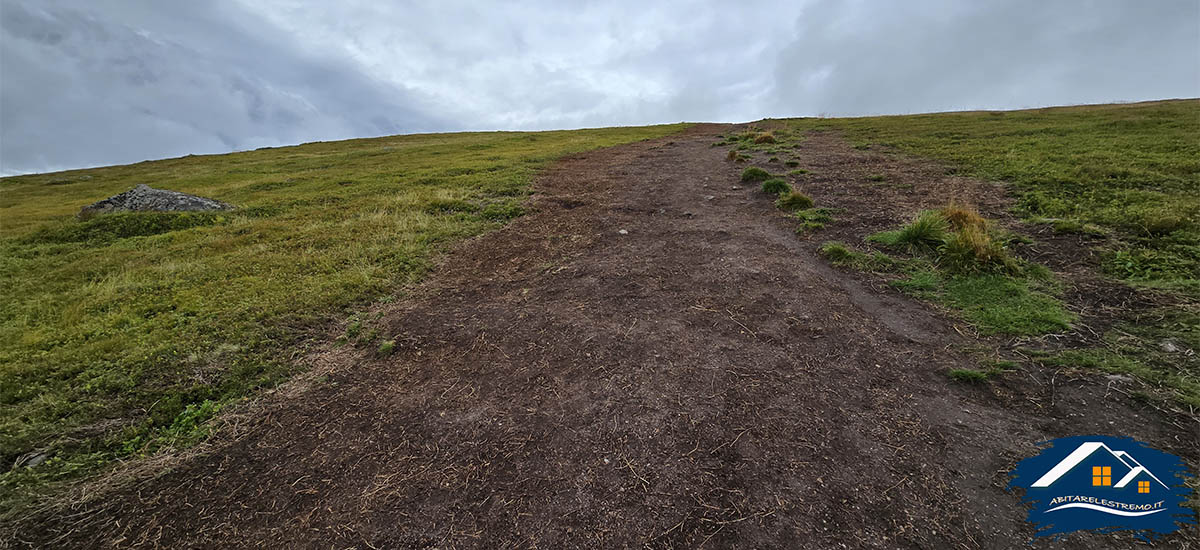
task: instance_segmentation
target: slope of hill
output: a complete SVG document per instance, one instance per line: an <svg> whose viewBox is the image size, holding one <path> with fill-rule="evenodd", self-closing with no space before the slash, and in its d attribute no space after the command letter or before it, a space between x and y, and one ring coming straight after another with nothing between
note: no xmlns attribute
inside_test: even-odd
<svg viewBox="0 0 1200 550"><path fill-rule="evenodd" d="M971 197L970 186L938 188L924 197L927 209L958 201L990 203L1031 241L1008 243L1065 278L1063 292L1071 311L1085 315L1074 331L1087 344L1049 351L1043 345L1027 350L1041 362L1054 367L1098 369L1109 373L1135 375L1189 410L1200 411L1200 357L1190 350L1200 350L1200 100L1190 99L1127 104L1063 107L1007 112L974 112L839 119L796 119L772 123L779 138L767 145L738 140L735 149L777 156L813 132L839 132L864 151L905 154L936 161L951 174L1006 183L983 197ZM961 310L986 331L1019 334L1023 325L980 302L1022 289L983 277L974 278L981 287L1005 290L1000 294L964 291L962 278L950 280L925 265L909 264L893 285ZM890 186L907 185L882 171L857 175L885 196ZM1045 311L1044 319L1057 319L1053 304L1028 302L1028 308ZM1055 323L1044 323L1027 337L1055 331ZM823 177L817 169L808 179Z"/></svg>
<svg viewBox="0 0 1200 550"><path fill-rule="evenodd" d="M3 180L5 289L20 292L5 307L0 433L27 455L51 448L46 463L7 472L1 480L10 502L119 457L168 457L74 489L11 524L30 545L106 546L629 547L733 546L966 547L1026 540L1032 534L1017 496L1004 492L1005 473L1043 439L1086 432L1131 436L1200 465L1196 439L1200 334L1197 300L1200 100L998 113L963 113L858 119L811 119L531 134L472 134L383 138ZM222 216L119 216L102 223L69 219L76 207L142 182L226 200L243 208ZM1084 533L1061 541L1067 548L1125 547L1132 536ZM237 402L307 366L312 376L282 392ZM198 457L170 452L209 437ZM1185 543L1200 536L1193 529L1170 540ZM101 193L77 191L112 178ZM434 253L454 248L433 270Z"/></svg>
<svg viewBox="0 0 1200 550"><path fill-rule="evenodd" d="M203 436L205 421L224 404L286 378L313 332L364 303L420 279L441 250L460 240L498 226L521 213L533 173L564 154L679 132L683 125L530 133L503 132L413 135L312 144L223 155L195 156L127 165L0 179L0 397L0 468L49 458L35 469L17 468L0 475L0 502L42 482L69 478L116 458L147 453L164 444L184 444ZM82 206L130 189L139 183L216 198L239 206L233 213L115 215L80 222L73 217Z"/></svg>

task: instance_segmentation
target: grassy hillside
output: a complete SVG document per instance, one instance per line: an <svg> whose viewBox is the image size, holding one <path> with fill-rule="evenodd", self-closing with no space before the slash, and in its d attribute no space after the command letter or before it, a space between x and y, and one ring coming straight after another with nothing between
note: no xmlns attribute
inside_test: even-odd
<svg viewBox="0 0 1200 550"><path fill-rule="evenodd" d="M530 133L477 133L414 135L313 144L215 156L200 156L0 180L0 373L0 502L44 481L67 478L114 459L202 436L204 421L225 403L277 382L290 374L289 349L311 331L355 306L420 278L440 250L457 240L497 227L520 212L532 175L548 162L567 153L661 136L681 130L683 125ZM80 207L141 184L215 198L240 206L235 212L212 214L124 214L79 221L73 217ZM49 459L37 468L6 471L19 457L46 453Z"/></svg>
<svg viewBox="0 0 1200 550"><path fill-rule="evenodd" d="M1200 99L1120 105L1086 106L1006 112L979 112L845 119L807 119L791 121L799 129L841 129L860 146L891 146L902 151L943 161L966 175L1013 183L1021 213L1032 220L1052 223L1061 231L1097 231L1116 239L1107 251L1105 269L1112 275L1133 281L1182 290L1200 296Z"/></svg>
<svg viewBox="0 0 1200 550"><path fill-rule="evenodd" d="M806 131L840 131L858 147L891 150L939 161L960 174L1007 183L1016 200L1015 213L1031 223L1047 225L1057 232L1084 233L1101 254L1102 275L1156 293L1164 306L1125 314L1097 346L1040 356L1039 361L1052 366L1131 374L1177 398L1177 402L1200 413L1200 355L1186 350L1200 351L1200 99L1129 104L1067 107L1005 112L973 112L839 119L793 119L782 121L781 141L766 145L744 142L737 147L781 154L788 149L788 139L802 139ZM1000 286L1024 283L1019 278L990 276L993 283L981 285L984 276L945 276L917 268L910 279L898 285L919 295L940 295L942 303L964 309L964 315L990 329L988 321L972 318L973 308L955 302L963 297L988 296L980 290L1005 290L1000 294L1020 295ZM1030 330L990 330L1029 335L1060 331L1066 324L1058 321ZM1026 307L1022 317L1055 312L1048 306Z"/></svg>

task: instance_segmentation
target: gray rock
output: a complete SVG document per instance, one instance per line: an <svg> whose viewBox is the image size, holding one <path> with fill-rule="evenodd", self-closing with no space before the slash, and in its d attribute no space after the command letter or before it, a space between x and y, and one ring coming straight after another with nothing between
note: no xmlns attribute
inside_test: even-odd
<svg viewBox="0 0 1200 550"><path fill-rule="evenodd" d="M84 207L77 216L83 218L101 214L126 211L209 211L230 210L234 208L232 205L216 200L174 191L155 189L140 183L133 189Z"/></svg>
<svg viewBox="0 0 1200 550"><path fill-rule="evenodd" d="M1179 348L1172 342L1167 340L1163 340L1160 344L1160 348L1167 353L1175 353L1179 351Z"/></svg>

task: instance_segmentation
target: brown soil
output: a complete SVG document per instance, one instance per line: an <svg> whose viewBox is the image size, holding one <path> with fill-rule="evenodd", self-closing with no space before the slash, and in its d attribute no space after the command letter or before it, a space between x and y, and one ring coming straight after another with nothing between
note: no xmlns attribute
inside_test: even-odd
<svg viewBox="0 0 1200 550"><path fill-rule="evenodd" d="M707 124L668 138L580 154L556 164L536 182L535 213L459 247L429 281L396 303L379 307L381 333L396 335L396 352L384 359L367 349L330 347L318 358L330 375L299 394L268 399L244 434L163 474L25 522L9 541L47 547L506 548L764 548L1008 548L1024 545L1033 535L1018 497L1003 490L1008 470L1046 438L1089 433L1132 436L1200 464L1196 424L1171 418L1113 391L1104 377L1064 379L1030 368L987 386L952 383L946 369L977 366L979 344L957 320L882 287L874 277L833 270L814 253L820 240L853 240L906 218L935 189L900 185L909 180L968 190L989 215L1002 206L1002 191L898 156L851 149L834 134L811 135L798 152L814 175L802 185L821 203L846 208L848 213L814 238L795 235L796 223L772 207L770 198L736 181L742 165L724 161L726 150L709 146L726 127ZM1129 547L1129 535L1076 534L1052 546L1079 548ZM1194 530L1167 538L1164 548L1194 543L1200 536ZM894 176L887 195L865 176L879 171Z"/></svg>

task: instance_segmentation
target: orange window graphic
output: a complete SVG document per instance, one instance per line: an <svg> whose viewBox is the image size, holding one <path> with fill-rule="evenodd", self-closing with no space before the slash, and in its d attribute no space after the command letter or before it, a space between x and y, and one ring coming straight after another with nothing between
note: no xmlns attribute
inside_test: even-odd
<svg viewBox="0 0 1200 550"><path fill-rule="evenodd" d="M1150 493L1150 481L1138 481L1138 493Z"/></svg>
<svg viewBox="0 0 1200 550"><path fill-rule="evenodd" d="M1093 486L1111 486L1112 483L1111 478L1111 467L1103 466L1094 466L1092 469L1093 480L1092 482ZM1139 491L1140 489L1140 482L1139 484Z"/></svg>

